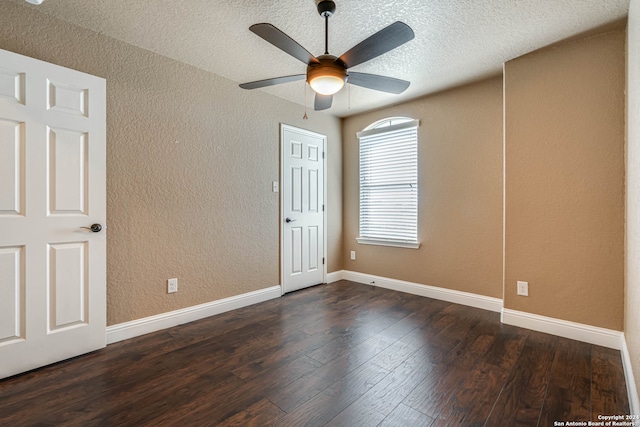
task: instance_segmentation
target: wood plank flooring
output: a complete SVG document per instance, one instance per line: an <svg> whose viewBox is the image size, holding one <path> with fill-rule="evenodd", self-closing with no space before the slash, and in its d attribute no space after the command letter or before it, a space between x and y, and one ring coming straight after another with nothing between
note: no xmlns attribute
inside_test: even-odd
<svg viewBox="0 0 640 427"><path fill-rule="evenodd" d="M307 289L267 302L115 344L93 353L0 381L0 426L352 426L553 426L555 421L596 421L598 415L628 414L629 409L620 352L501 324L497 313L343 281Z"/></svg>

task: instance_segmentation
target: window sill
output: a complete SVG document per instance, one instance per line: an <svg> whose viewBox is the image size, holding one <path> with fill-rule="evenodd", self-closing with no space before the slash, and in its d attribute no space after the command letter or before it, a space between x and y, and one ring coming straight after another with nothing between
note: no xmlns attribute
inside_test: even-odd
<svg viewBox="0 0 640 427"><path fill-rule="evenodd" d="M418 249L420 246L420 242L413 242L390 240L382 240L366 238L358 237L356 239L359 244L375 245L384 246L405 248L414 249Z"/></svg>

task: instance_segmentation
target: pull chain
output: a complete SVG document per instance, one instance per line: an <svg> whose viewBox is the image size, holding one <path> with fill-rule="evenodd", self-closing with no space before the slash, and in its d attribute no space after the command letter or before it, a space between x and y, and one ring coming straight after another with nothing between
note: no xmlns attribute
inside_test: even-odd
<svg viewBox="0 0 640 427"><path fill-rule="evenodd" d="M305 81L304 86L304 105L305 109L304 111L303 120L308 120L307 111L307 85Z"/></svg>

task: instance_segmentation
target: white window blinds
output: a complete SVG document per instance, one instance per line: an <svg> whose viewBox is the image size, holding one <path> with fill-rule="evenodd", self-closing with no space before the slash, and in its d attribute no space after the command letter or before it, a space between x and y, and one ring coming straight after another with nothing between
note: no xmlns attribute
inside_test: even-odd
<svg viewBox="0 0 640 427"><path fill-rule="evenodd" d="M358 132L360 147L360 236L357 242L364 243L417 247L417 216L418 174L417 129L419 122L415 120L410 120L403 123Z"/></svg>

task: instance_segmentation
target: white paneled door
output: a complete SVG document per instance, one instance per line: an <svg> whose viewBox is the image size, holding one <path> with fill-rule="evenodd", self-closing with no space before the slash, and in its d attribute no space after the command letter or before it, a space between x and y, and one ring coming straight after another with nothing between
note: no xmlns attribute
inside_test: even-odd
<svg viewBox="0 0 640 427"><path fill-rule="evenodd" d="M106 85L103 79L6 51L0 49L0 379L5 377L92 351L105 346L106 328L106 239L105 230L106 208Z"/></svg>
<svg viewBox="0 0 640 427"><path fill-rule="evenodd" d="M317 284L323 283L325 275L325 227L324 202L325 198L324 159L325 136L288 126L281 125L282 150L282 250L283 292L289 292Z"/></svg>

